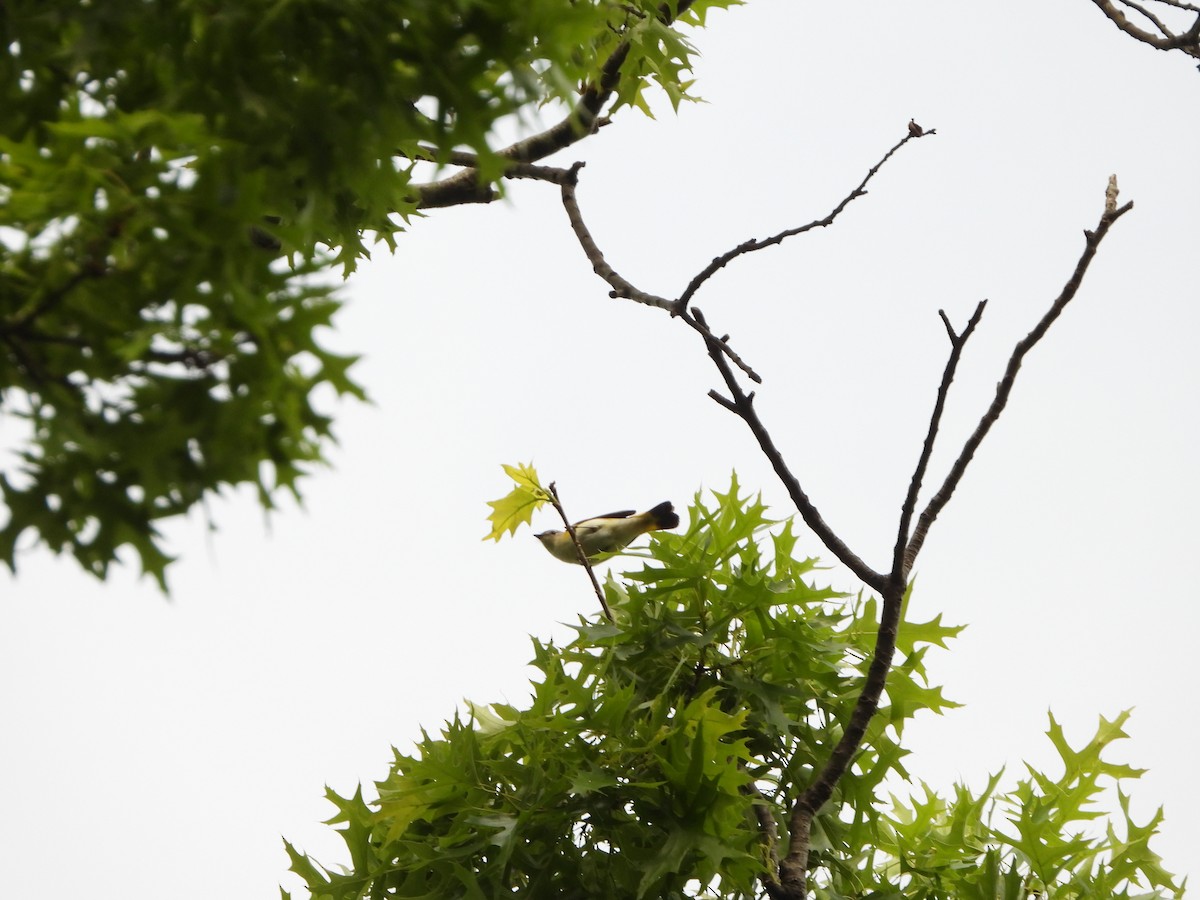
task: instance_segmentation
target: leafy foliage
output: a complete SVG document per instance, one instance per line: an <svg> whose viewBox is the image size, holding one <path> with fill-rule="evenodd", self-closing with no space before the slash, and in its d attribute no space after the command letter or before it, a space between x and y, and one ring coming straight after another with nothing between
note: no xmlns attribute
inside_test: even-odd
<svg viewBox="0 0 1200 900"><path fill-rule="evenodd" d="M1148 843L1163 819L1159 809L1148 823L1139 826L1129 814L1128 796L1118 789L1120 813L1119 829L1112 821L1089 835L1086 826L1104 815L1096 805L1109 786L1138 777L1142 771L1108 761L1104 753L1115 739L1126 737L1121 727L1130 714L1126 710L1113 723L1102 719L1095 736L1079 751L1072 749L1052 715L1048 733L1064 767L1058 778L1028 766L1029 776L1005 794L997 792L1001 774L993 775L979 795L959 784L947 800L925 787L922 796L905 801L892 797L892 807L881 815L880 843L871 854L863 853L849 865L831 873L828 896L859 896L863 893L918 898L1081 898L1085 897L1140 898L1179 896L1183 888L1163 867Z"/></svg>
<svg viewBox="0 0 1200 900"><path fill-rule="evenodd" d="M760 893L758 878L786 851L788 809L836 743L862 681L875 633L875 603L813 584L815 560L794 558L796 539L788 524L773 531L760 500L742 498L736 480L708 506L697 495L686 534L657 533L650 540L654 564L605 585L615 621L580 619L574 640L564 647L534 641L534 691L528 706L472 706L469 718L455 717L436 738L425 734L413 756L398 752L374 802L329 793L351 862L345 870L322 867L289 844L292 866L314 897L598 897L612 898L753 897ZM925 682L924 653L960 631L937 620L902 623L901 658L888 683L887 696L850 774L815 821L811 878L817 897L932 897L1128 896L1131 883L1170 890L1171 882L1145 844L1158 821L1088 840L1070 835L1102 779L1134 777L1136 771L1108 764L1101 755L1123 718L1082 751L1073 751L1052 731L1068 769L1059 781L1035 772L1008 795L996 795L997 777L979 797L960 786L950 802L933 795L881 809L877 798L886 779L907 778L898 738L913 715L954 706ZM989 824L997 803L1014 825L1006 831ZM762 825L768 815L778 826L777 836Z"/></svg>
<svg viewBox="0 0 1200 900"><path fill-rule="evenodd" d="M692 48L649 0L508 0L331 4L320 0L190 0L165 4L14 0L0 17L0 314L0 393L5 413L28 421L18 468L0 475L7 520L0 528L0 558L15 569L18 540L27 529L54 551L72 553L87 570L102 578L124 544L163 585L167 559L155 524L227 485L253 484L266 507L280 489L296 493L300 476L322 457L332 422L317 404L320 394L364 396L348 373L355 357L327 350L314 333L329 325L340 304L316 274L334 263L348 275L376 239L389 244L419 208L413 172L463 146L480 153L485 177L501 174L489 143L499 121L516 117L531 125L534 109L552 101L572 102L623 40L630 43L614 102L645 108L643 89L648 78L667 88L673 102L684 96ZM691 24L730 0L701 0L686 15Z"/></svg>

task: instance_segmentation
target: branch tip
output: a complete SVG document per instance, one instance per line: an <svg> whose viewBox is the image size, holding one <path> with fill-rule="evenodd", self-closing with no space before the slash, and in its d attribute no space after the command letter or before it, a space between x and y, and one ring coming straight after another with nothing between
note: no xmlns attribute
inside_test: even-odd
<svg viewBox="0 0 1200 900"><path fill-rule="evenodd" d="M952 325L947 315L943 309L939 309L938 314L942 321L952 343L956 342L958 338L957 334L954 330Z"/></svg>
<svg viewBox="0 0 1200 900"><path fill-rule="evenodd" d="M735 403L722 395L714 389L708 392L709 397L727 410L733 412L737 413L737 407Z"/></svg>
<svg viewBox="0 0 1200 900"><path fill-rule="evenodd" d="M828 227L852 201L867 194L867 185L889 159L914 136L910 132L886 152L880 160L869 169L862 181L843 198L827 216L814 220L804 225L787 229L767 238L750 238L728 251L713 258L711 262L695 276L675 302L675 309L680 313L684 312L693 297L706 281L732 261L742 255L776 245L788 238L822 227Z"/></svg>
<svg viewBox="0 0 1200 900"><path fill-rule="evenodd" d="M1116 210L1105 210L1095 231L1085 230L1086 239L1085 246L1066 284L1030 332L1015 345L991 403L964 444L939 489L926 505L913 527L910 537L905 537L906 527L902 527L896 550L896 565L902 565L901 572L909 572L926 538L930 528L955 491L978 448L1005 408L1024 358L1041 340L1077 293L1101 242L1114 222L1132 206L1128 204ZM956 362L957 354L978 323L988 302L986 298L981 300L954 348L951 362ZM949 362L939 397L939 405L954 370ZM906 516L913 514L909 502L915 502L915 487L919 485L914 477L914 487L906 501ZM939 412L935 411L928 440L932 441ZM924 472L922 462L918 472Z"/></svg>

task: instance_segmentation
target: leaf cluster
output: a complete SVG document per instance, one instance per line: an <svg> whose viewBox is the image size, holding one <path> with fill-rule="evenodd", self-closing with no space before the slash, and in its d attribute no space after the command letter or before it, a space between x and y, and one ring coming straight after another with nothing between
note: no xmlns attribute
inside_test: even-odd
<svg viewBox="0 0 1200 900"><path fill-rule="evenodd" d="M879 844L829 870L817 892L820 897L964 898L968 900L1025 900L1029 898L1163 898L1181 896L1184 885L1167 872L1149 843L1163 819L1161 808L1145 824L1137 824L1129 812L1129 796L1117 787L1119 816L1109 818L1100 808L1107 790L1143 772L1109 760L1106 754L1113 741L1126 737L1121 728L1130 715L1126 710L1112 722L1102 719L1094 737L1079 749L1072 748L1052 715L1048 735L1061 761L1062 772L1056 776L1027 766L1029 775L1006 793L998 789L1002 773L993 775L979 794L957 784L949 798L943 798L926 786L911 799L891 798L891 807L880 814ZM1106 819L1102 828L1088 828L1099 819Z"/></svg>
<svg viewBox="0 0 1200 900"><path fill-rule="evenodd" d="M319 272L335 264L348 275L377 238L390 244L418 207L412 179L420 158L442 163L456 147L475 150L489 178L502 172L490 145L497 125L552 101L573 101L623 41L631 43L616 100L638 106L645 78L669 85L689 67L691 49L650 1L485 0L327 3L323 0L190 0L167 4L15 0L0 16L0 233L0 399L5 413L27 424L6 434L19 442L19 465L0 474L6 519L0 519L0 559L15 568L19 538L27 533L103 578L121 547L130 546L161 585L168 560L156 524L228 485L253 484L266 507L280 489L296 493L300 475L321 460L332 430L320 396L364 394L347 372L355 357L324 348L316 333L330 324L340 304ZM692 24L725 0L704 0L687 13Z"/></svg>
<svg viewBox="0 0 1200 900"><path fill-rule="evenodd" d="M0 530L0 558L15 569L18 537L28 528L55 552L70 552L87 570L102 578L121 545L130 545L161 585L167 560L155 523L186 511L207 493L243 483L255 484L265 506L278 487L294 490L305 465L321 460L321 442L330 435L330 419L313 405L317 386L362 397L362 391L346 374L354 358L330 352L317 342L317 330L328 325L339 304L311 276L314 265L274 266L245 237L254 204L230 183L214 181L181 163L203 131L197 119L146 112L117 115L101 122L61 121L49 128L54 138L47 146L0 137L0 174L10 187L0 211L0 224L19 231L0 262L0 375L5 413L28 423L28 441L17 472L0 473L0 488L9 517Z"/></svg>
<svg viewBox="0 0 1200 900"><path fill-rule="evenodd" d="M816 564L790 558L795 539L787 526L774 539L775 563L754 537L770 524L760 502L741 503L736 482L711 510L696 500L687 533L655 535L650 548L659 565L605 585L616 622L580 620L576 638L564 648L535 641L533 697L527 710L506 705L474 706L467 721L456 717L437 738L424 737L415 756L397 754L390 777L377 784L378 802L332 796L354 864L348 872L328 872L292 848L294 869L305 878L314 896L493 896L517 890L523 896L683 896L690 882L718 882L730 896L751 893L768 857L753 808L766 802L755 783L772 776L784 792L810 769L824 746L836 739L836 717L851 695L862 653L848 613L836 611L837 593L808 583Z"/></svg>
<svg viewBox="0 0 1200 900"><path fill-rule="evenodd" d="M533 693L527 707L471 705L469 717L456 716L436 737L425 734L413 755L398 753L373 802L328 793L352 863L345 869L325 868L288 844L293 870L319 898L382 897L754 897L787 850L790 807L835 746L862 682L877 623L877 605L815 585L816 561L794 558L796 539L788 524L771 523L760 500L741 496L736 479L708 504L697 494L685 534L656 533L650 544L651 565L605 584L614 620L580 619L574 640L562 647L535 641ZM896 665L879 711L851 770L813 822L810 885L818 897L991 898L1130 896L1139 884L1160 898L1176 888L1147 845L1160 819L1138 827L1126 816L1124 826L1087 839L1072 830L1098 814L1091 808L1103 783L1139 774L1102 758L1125 716L1077 752L1051 727L1066 770L1058 780L1035 771L1008 794L997 793L998 775L977 795L960 785L948 801L926 788L920 799L879 802L888 785L908 777L898 739L915 714L954 706L925 680L924 655L960 631L938 619L901 624Z"/></svg>

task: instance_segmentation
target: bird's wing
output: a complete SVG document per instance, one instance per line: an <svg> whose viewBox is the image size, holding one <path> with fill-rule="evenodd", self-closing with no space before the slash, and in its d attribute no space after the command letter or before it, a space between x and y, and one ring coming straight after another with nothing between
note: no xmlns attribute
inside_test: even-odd
<svg viewBox="0 0 1200 900"><path fill-rule="evenodd" d="M629 544L638 532L623 524L632 521L636 527L636 521L627 516L618 518L608 517L599 517L587 520L575 526L576 535L590 558L600 554L617 552Z"/></svg>
<svg viewBox="0 0 1200 900"><path fill-rule="evenodd" d="M573 526L576 534L581 540L587 536L599 531L603 526L603 521L599 519L589 519L578 523Z"/></svg>
<svg viewBox="0 0 1200 900"><path fill-rule="evenodd" d="M574 527L578 527L597 520L608 519L622 519L635 515L636 510L624 510L622 511L612 512L580 521L579 523L574 523Z"/></svg>

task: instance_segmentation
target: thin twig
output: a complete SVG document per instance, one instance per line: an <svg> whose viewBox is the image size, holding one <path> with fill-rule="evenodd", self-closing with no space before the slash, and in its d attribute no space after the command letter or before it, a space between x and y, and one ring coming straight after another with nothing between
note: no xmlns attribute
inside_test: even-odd
<svg viewBox="0 0 1200 900"><path fill-rule="evenodd" d="M1143 16L1155 26L1163 36L1171 38L1172 34L1168 27L1155 15L1149 10L1136 3L1135 0L1120 0L1127 6L1135 10Z"/></svg>
<svg viewBox="0 0 1200 900"><path fill-rule="evenodd" d="M513 160L503 164L502 178L522 178L539 180L559 184L570 176L571 169L559 167L543 166ZM445 164L472 169L479 168L479 158L476 153L459 150L451 150L446 155ZM419 145L420 156L397 150L396 154L415 161L434 162L439 151L433 146L423 144Z"/></svg>
<svg viewBox="0 0 1200 900"><path fill-rule="evenodd" d="M883 594L888 582L887 578L871 568L850 549L825 521L788 467L753 405L754 395L743 392L728 364L723 343L708 331L704 337L709 353L727 386L731 399L710 393L715 400L745 421L781 480L805 522L832 553L864 583ZM693 308L692 312L699 323L707 328L703 314Z"/></svg>
<svg viewBox="0 0 1200 900"><path fill-rule="evenodd" d="M961 334L955 332L944 310L938 310L951 342L951 352L945 367L921 454L911 480L902 508L893 557L892 575L902 583L906 582L909 573L904 564L905 551L909 541L909 532L918 497L938 433L947 395L965 344L979 323L987 303L986 299L980 302Z"/></svg>
<svg viewBox="0 0 1200 900"><path fill-rule="evenodd" d="M504 177L518 179L531 179L544 181L561 185L574 176L573 170L557 167L544 166L526 163L514 163L505 168Z"/></svg>
<svg viewBox="0 0 1200 900"><path fill-rule="evenodd" d="M1041 339L1076 294L1101 242L1116 221L1133 207L1132 201L1116 209L1115 178L1110 184L1106 208L1095 231L1085 231L1085 246L1072 274L1059 295L1031 332L1015 346L991 404L966 442L941 487L931 499L920 516L904 553L903 571L910 571L931 526L956 489L976 451L1006 406L1024 357Z"/></svg>
<svg viewBox="0 0 1200 900"><path fill-rule="evenodd" d="M700 318L687 311L679 314L679 318L700 334L705 340L714 339L720 346L721 352L753 381L758 384L762 384L762 379L732 348L729 344L729 334L716 339L704 320L698 309L694 311Z"/></svg>
<svg viewBox="0 0 1200 900"><path fill-rule="evenodd" d="M585 552L579 540L574 527L570 522L563 508L554 481L548 487L548 491L552 504L559 514L570 537L576 549L579 562L586 570L604 613L610 622L614 620L605 598L603 592Z"/></svg>
<svg viewBox="0 0 1200 900"><path fill-rule="evenodd" d="M1153 1L1182 10L1200 13L1200 6L1180 0L1155 0ZM1129 3L1129 0L1121 0L1121 2Z"/></svg>
<svg viewBox="0 0 1200 900"><path fill-rule="evenodd" d="M866 194L866 186L888 160L911 140L936 133L933 129L908 133L883 156L867 173L859 185L843 198L825 218L812 221L805 225L785 230L762 240L753 238L716 257L699 273L694 277L677 300L672 314L681 314L686 311L688 303L703 284L717 272L733 260L745 254L779 244L786 238L804 233L817 228L829 226L852 201Z"/></svg>

